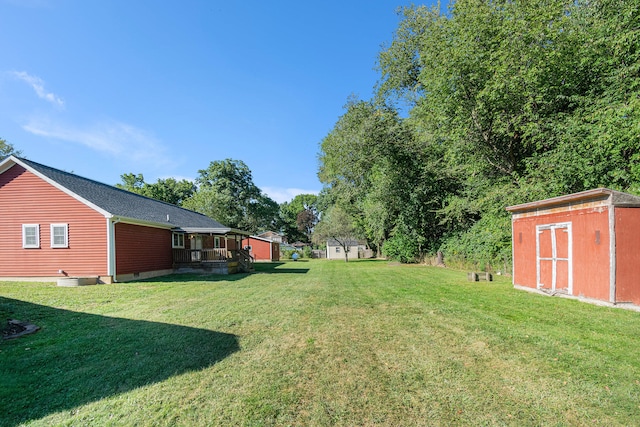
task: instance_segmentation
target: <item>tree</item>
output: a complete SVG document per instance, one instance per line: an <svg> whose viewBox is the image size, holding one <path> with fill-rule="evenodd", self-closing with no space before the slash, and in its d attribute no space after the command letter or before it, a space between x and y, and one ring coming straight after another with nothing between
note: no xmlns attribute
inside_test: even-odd
<svg viewBox="0 0 640 427"><path fill-rule="evenodd" d="M221 161L212 161L207 169L199 170L199 175L196 181L198 188L197 192L184 202L184 206L204 214L232 228L242 229L252 233L265 228L271 228L277 220L278 214L278 204L261 191L253 182L251 172L245 163L239 160L227 159Z"/></svg>
<svg viewBox="0 0 640 427"><path fill-rule="evenodd" d="M178 181L173 178L168 178L164 179L158 179L156 183L150 184L146 184L145 189L146 196L182 207L183 202L193 195L196 190L195 184L191 181L184 179Z"/></svg>
<svg viewBox="0 0 640 427"><path fill-rule="evenodd" d="M339 206L335 206L325 213L320 221L316 226L313 235L313 241L317 244L326 243L326 239L334 239L342 248L345 255L345 262L348 262L349 243L355 240L359 237L354 223L354 218L349 215L346 211Z"/></svg>
<svg viewBox="0 0 640 427"><path fill-rule="evenodd" d="M638 16L632 4L619 4L610 0L588 1L553 0L548 2L474 1L460 0L453 3L448 14L442 14L438 8L411 7L401 10L404 17L391 44L379 54L379 67L382 77L378 87L378 100L385 103L404 102L410 109L406 123L416 131L425 148L441 146L440 170L459 184L445 189L442 207L432 217L428 212L416 214L414 218L424 218L444 231L440 239L447 249L487 259L499 257L508 252L509 220L503 206L604 185L621 189L633 187L640 177L639 136L634 124L638 122ZM396 223L395 233L412 233L422 228L403 214L401 227ZM407 194L411 201L419 192L411 190Z"/></svg>
<svg viewBox="0 0 640 427"><path fill-rule="evenodd" d="M181 206L184 201L193 195L196 190L195 184L185 179L178 181L174 178L158 179L156 183L151 184L145 182L143 174L126 173L121 175L122 183L116 184L116 187L141 195L176 205Z"/></svg>
<svg viewBox="0 0 640 427"><path fill-rule="evenodd" d="M380 191L374 182L384 183L390 178L389 159L394 156L394 152L402 151L404 145L411 137L402 126L396 112L391 109L377 106L370 102L350 99L345 107L346 111L340 118L330 133L321 142L319 177L325 186L323 193L323 199L333 205L338 204L354 218L357 226L367 238L380 248L392 227L388 220L396 215L398 204L394 203L395 192L386 192L393 184Z"/></svg>
<svg viewBox="0 0 640 427"><path fill-rule="evenodd" d="M11 155L15 155L18 156L22 155L21 151L15 150L14 146L5 140L1 138L0 139L0 160L3 160Z"/></svg>
<svg viewBox="0 0 640 427"><path fill-rule="evenodd" d="M304 234L306 238L305 241L310 243L311 238L314 228L318 221L317 214L311 209L307 208L300 212L298 214L296 219L297 229Z"/></svg>
<svg viewBox="0 0 640 427"><path fill-rule="evenodd" d="M311 235L318 220L318 208L317 206L318 196L311 194L298 194L289 202L285 202L280 205L280 224L280 228L290 242L301 241L311 243ZM300 216L303 212L307 212L302 217Z"/></svg>
<svg viewBox="0 0 640 427"><path fill-rule="evenodd" d="M374 101L349 100L344 114L321 143L319 177L324 185L321 195L323 212L337 205L348 212L357 230L366 236L371 246L383 247L386 255L406 261L441 250L469 261L502 264L510 255L510 220L506 206L602 186L640 194L640 31L640 17L635 3L610 0L556 0L532 2L456 0L445 14L437 7L412 6L400 10L403 18L390 45L382 50L377 61L381 75ZM399 115L396 106L400 104L408 115Z"/></svg>
<svg viewBox="0 0 640 427"><path fill-rule="evenodd" d="M145 195L145 191L144 189L147 184L145 183L143 174L126 173L121 175L122 184L119 183L115 185L118 188L142 195Z"/></svg>

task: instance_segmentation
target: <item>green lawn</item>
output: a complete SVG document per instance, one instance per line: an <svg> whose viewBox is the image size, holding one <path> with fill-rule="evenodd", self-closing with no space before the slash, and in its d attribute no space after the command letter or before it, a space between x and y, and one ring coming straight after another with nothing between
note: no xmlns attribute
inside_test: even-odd
<svg viewBox="0 0 640 427"><path fill-rule="evenodd" d="M433 425L640 425L640 312L600 307L567 299L544 297L512 289L509 279L500 277L493 283L468 283L464 272L421 266L400 266L381 261L309 261L257 265L257 274L226 276L173 276L153 281L63 289L50 284L0 282L0 316L32 321L43 328L36 334L0 343L0 425L199 425L394 426Z"/></svg>

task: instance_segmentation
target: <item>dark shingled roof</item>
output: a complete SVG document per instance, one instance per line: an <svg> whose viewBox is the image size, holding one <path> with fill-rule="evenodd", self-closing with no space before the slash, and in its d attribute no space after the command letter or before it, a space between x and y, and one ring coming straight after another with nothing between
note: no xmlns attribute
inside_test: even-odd
<svg viewBox="0 0 640 427"><path fill-rule="evenodd" d="M204 231L226 233L231 229L202 214L140 195L44 165L22 158L12 157L13 160L23 164L58 184L83 199L116 217L119 217L164 225L182 229L200 229Z"/></svg>

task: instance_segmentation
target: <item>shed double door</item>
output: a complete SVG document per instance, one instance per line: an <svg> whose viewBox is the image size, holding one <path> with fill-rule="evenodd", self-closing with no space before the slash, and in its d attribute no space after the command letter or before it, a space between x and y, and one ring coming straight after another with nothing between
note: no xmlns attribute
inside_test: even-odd
<svg viewBox="0 0 640 427"><path fill-rule="evenodd" d="M536 250L537 256L537 287L540 289L565 292L572 295L572 238L571 223L541 225L537 226Z"/></svg>

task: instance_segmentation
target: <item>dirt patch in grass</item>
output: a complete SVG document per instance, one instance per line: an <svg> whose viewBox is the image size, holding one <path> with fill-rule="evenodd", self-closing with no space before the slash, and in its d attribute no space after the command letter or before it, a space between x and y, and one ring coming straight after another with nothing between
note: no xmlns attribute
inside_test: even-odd
<svg viewBox="0 0 640 427"><path fill-rule="evenodd" d="M17 338L21 336L33 333L39 330L39 327L28 322L23 322L19 320L12 319L8 319L6 323L2 325L0 330L3 339L10 339Z"/></svg>

